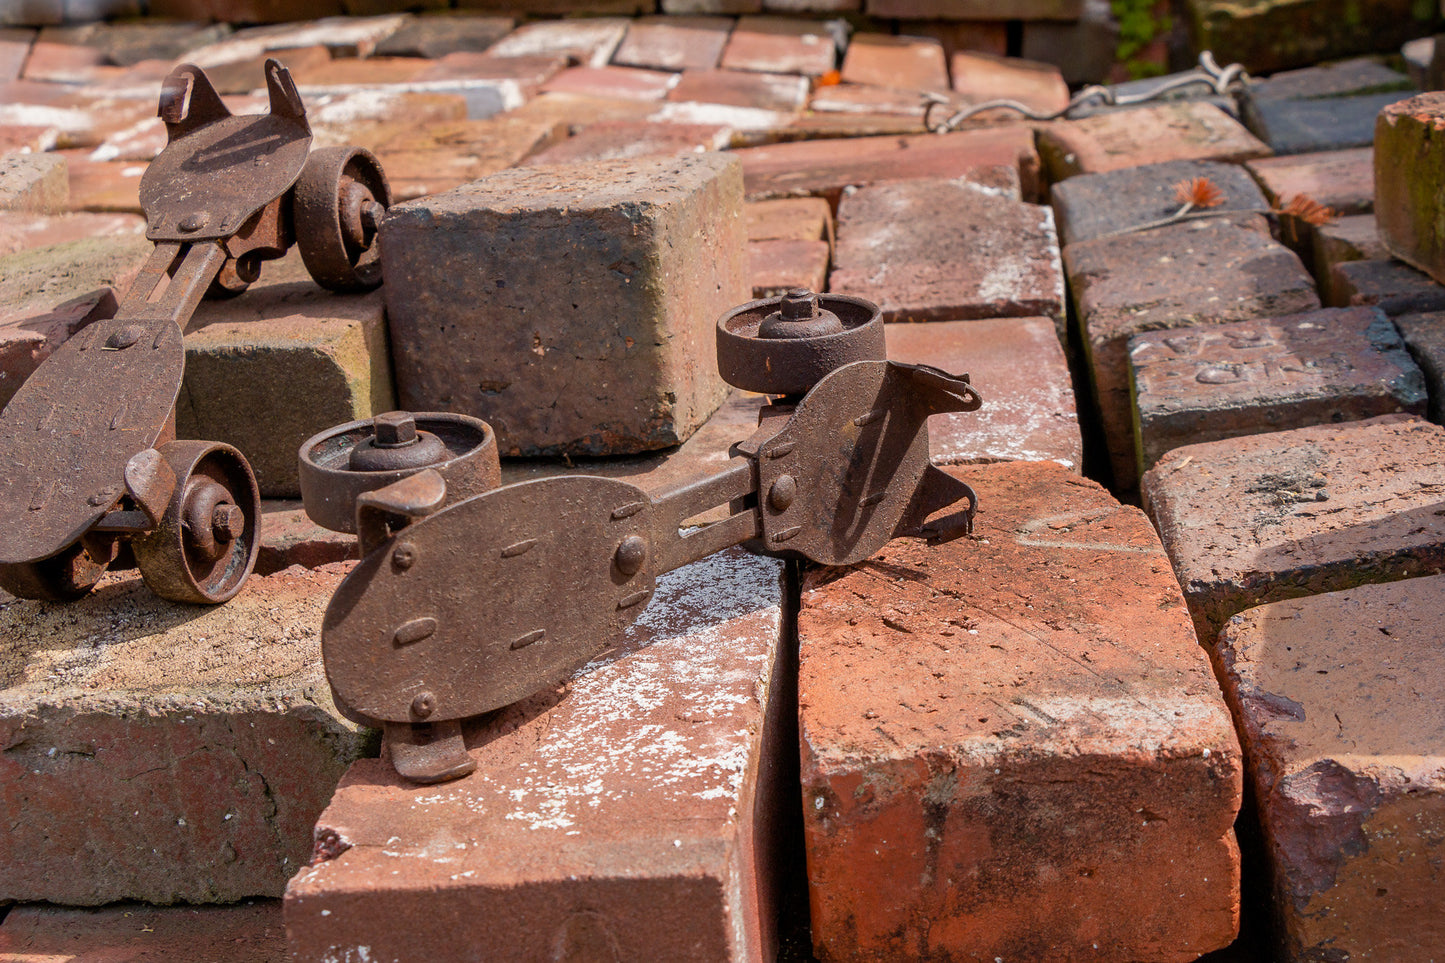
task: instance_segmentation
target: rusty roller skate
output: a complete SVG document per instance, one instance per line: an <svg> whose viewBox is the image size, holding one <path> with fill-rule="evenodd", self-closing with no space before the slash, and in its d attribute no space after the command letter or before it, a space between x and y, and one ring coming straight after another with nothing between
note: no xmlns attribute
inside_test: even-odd
<svg viewBox="0 0 1445 963"><path fill-rule="evenodd" d="M203 296L236 296L259 276L261 261L281 257L295 242L313 279L334 291L365 290L381 282L374 235L390 198L384 175L372 154L352 147L310 151L311 133L300 98L286 69L272 59L264 67L271 108L267 114L232 116L200 68L180 65L163 82L159 112L168 130L168 144L142 177L140 195L154 251L112 318L95 322L60 346L22 386L0 416L8 457L0 472L0 586L18 596L62 601L85 595L128 545L146 583L160 596L182 602L220 603L235 595L252 570L259 546L260 493L244 455L224 443L174 440L174 408L184 372L182 331Z"/></svg>
<svg viewBox="0 0 1445 963"><path fill-rule="evenodd" d="M934 413L976 410L982 402L966 376L886 360L880 311L864 299L796 291L783 298L752 302L727 313L717 324L718 361L725 380L738 387L779 396L761 407L757 431L731 448L731 462L714 474L654 493L615 479L570 474L475 492L475 486L497 476L495 444L487 427L476 421L473 471L458 482L453 460L460 446L432 445L437 467L425 467L419 447L411 467L373 476L360 468L380 450L416 448L428 415L402 433L406 415L383 416L370 431L355 424L316 436L302 448L303 499L313 520L335 527L350 503L364 556L335 592L323 622L323 657L338 706L353 720L384 728L396 771L411 782L433 783L463 776L475 768L463 745L461 720L510 704L575 669L617 643L625 627L647 607L659 575L731 546L837 566L861 561L898 536L945 542L970 532L977 499L968 486L930 465L926 419ZM723 520L684 531L687 520L723 504L731 514Z"/></svg>

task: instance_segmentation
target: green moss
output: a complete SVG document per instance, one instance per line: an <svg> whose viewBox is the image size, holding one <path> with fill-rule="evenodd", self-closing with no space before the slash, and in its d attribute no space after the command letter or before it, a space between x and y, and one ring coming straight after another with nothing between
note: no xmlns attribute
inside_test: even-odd
<svg viewBox="0 0 1445 963"><path fill-rule="evenodd" d="M1119 40L1116 49L1116 60L1125 66L1131 77L1135 79L1162 74L1166 70L1165 65L1137 56L1154 41L1168 32L1172 27L1172 19L1156 0L1111 0L1111 9L1120 26Z"/></svg>

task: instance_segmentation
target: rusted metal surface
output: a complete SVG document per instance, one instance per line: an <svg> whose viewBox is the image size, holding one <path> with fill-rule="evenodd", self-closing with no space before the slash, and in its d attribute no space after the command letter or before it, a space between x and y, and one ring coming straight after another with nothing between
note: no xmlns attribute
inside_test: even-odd
<svg viewBox="0 0 1445 963"><path fill-rule="evenodd" d="M292 211L305 209L302 248L325 253L306 262L319 284L352 291L380 283L374 229L389 200L384 174L369 153L345 147L309 154L311 134L302 103L287 70L272 59L264 66L271 107L267 114L232 116L200 68L181 64L163 82L159 110L168 132L168 146L145 171L139 190L155 249L111 319L94 323L58 348L22 386L0 416L8 457L0 469L0 586L19 596L55 600L79 597L91 588L129 540L145 581L160 595L180 602L217 603L232 597L250 573L259 547L259 493L245 456L228 446L204 442L175 442L172 415L184 372L182 330L204 295L235 296L259 276L261 261L281 257L297 239ZM308 200L292 199L297 181L306 182Z"/></svg>
<svg viewBox="0 0 1445 963"><path fill-rule="evenodd" d="M929 465L926 419L937 412L977 410L982 401L965 376L886 360L877 308L865 300L794 291L783 298L746 304L718 321L719 358L729 382L783 395L762 408L754 435L734 446L727 466L711 475L653 493L620 480L578 475L540 479L455 497L444 467L414 469L399 481L355 495L356 487L384 474L339 467L365 461L384 429L380 420L370 435L351 425L303 447L303 480L313 444L326 450L331 473L311 479L318 493L306 503L314 519L326 525L347 498L354 502L364 559L337 589L322 626L323 657L338 705L354 720L384 726L393 761L402 777L424 784L459 777L471 769L458 722L512 703L566 676L616 644L622 630L645 609L661 574L731 546L840 566L866 558L896 536L945 542L969 533L977 501L969 487ZM688 520L718 506L728 506L728 517L689 529Z"/></svg>

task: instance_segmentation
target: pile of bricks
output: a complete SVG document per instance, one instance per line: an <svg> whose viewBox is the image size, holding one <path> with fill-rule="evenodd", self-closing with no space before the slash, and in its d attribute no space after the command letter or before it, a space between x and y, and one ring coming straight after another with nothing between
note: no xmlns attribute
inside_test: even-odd
<svg viewBox="0 0 1445 963"><path fill-rule="evenodd" d="M66 606L0 597L0 898L1 962L70 954L236 960L772 959L1192 960L1428 959L1442 951L1445 754L1435 626L1445 595L1445 251L1437 178L1445 101L1373 58L1275 73L1222 96L1201 87L1170 100L1041 122L996 110L942 135L925 129L926 94L960 106L1008 96L1046 114L1068 102L1067 70L1017 56L1016 29L964 23L876 34L837 22L663 3L667 15L530 21L474 13L394 14L250 28L146 23L7 30L0 45L0 405L68 338L113 311L148 252L137 182L166 139L153 108L160 79L178 59L202 64L234 111L256 112L265 57L290 65L318 145L359 144L378 154L398 199L379 228L385 284L370 294L323 293L292 254L235 299L204 302L188 328L178 433L233 443L250 458L266 499L259 573L231 603L207 610L157 600L126 570ZM713 471L754 425L759 399L718 377L712 325L728 307L799 286L878 303L892 359L971 373L984 408L930 419L932 461L979 492L974 535L940 546L898 540L857 566L805 569L731 550L668 574L620 646L528 699L466 724L473 776L421 789L398 779L368 731L338 713L320 664L320 615L355 555L355 540L316 528L299 509L296 448L317 430L395 408L465 411L494 425L508 482L581 471L657 488ZM1081 31L1091 8L1041 3L1037 22ZM926 6L878 0L874 16L942 18Z"/></svg>

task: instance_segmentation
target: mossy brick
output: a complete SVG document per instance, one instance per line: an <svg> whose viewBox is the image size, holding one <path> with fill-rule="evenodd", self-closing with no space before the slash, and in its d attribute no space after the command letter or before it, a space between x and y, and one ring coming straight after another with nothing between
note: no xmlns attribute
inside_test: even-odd
<svg viewBox="0 0 1445 963"><path fill-rule="evenodd" d="M1441 206L1442 186L1439 170L1445 163L1445 92L1424 94L1389 106L1379 114L1376 126L1374 177L1377 222L1381 238L1392 254L1440 281L1445 281L1445 215Z"/></svg>
<svg viewBox="0 0 1445 963"><path fill-rule="evenodd" d="M1229 620L1219 641L1220 674L1244 744L1271 889L1279 943L1272 958L1291 963L1332 959L1432 960L1445 942L1445 773L1440 746L1445 742L1445 710L1436 695L1445 676L1445 650L1439 645L1439 626L1445 618L1445 577L1434 576L1355 588L1253 608Z"/></svg>
<svg viewBox="0 0 1445 963"><path fill-rule="evenodd" d="M726 154L506 170L452 191L391 208L381 227L385 294L400 403L411 410L456 410L486 419L496 431L502 454L621 454L676 445L687 438L720 404L727 391L716 370L714 325L720 314L750 299L740 165Z"/></svg>
<svg viewBox="0 0 1445 963"><path fill-rule="evenodd" d="M1323 60L1398 48L1405 40L1433 32L1441 20L1435 3L1422 3L1417 0L1382 0L1366 5L1351 0L1187 0L1184 7L1192 50L1211 50L1220 64L1239 62L1256 75L1312 65Z"/></svg>
<svg viewBox="0 0 1445 963"><path fill-rule="evenodd" d="M815 195L828 198L835 206L846 187L861 187L884 182L925 178L967 180L1025 200L1036 200L1040 190L1039 163L1031 130L1022 125L1009 125L943 134L849 138L843 151L836 140L810 140L746 148L732 152L742 161L748 200Z"/></svg>
<svg viewBox="0 0 1445 963"><path fill-rule="evenodd" d="M1333 306L1375 305L1392 317L1400 314L1445 310L1445 287L1426 274L1399 260L1386 258L1346 261L1332 266L1329 283L1324 285Z"/></svg>
<svg viewBox="0 0 1445 963"><path fill-rule="evenodd" d="M150 254L151 244L138 234L70 240L66 242L0 256L0 407L9 402L19 388L56 347L90 322L113 316L125 292Z"/></svg>
<svg viewBox="0 0 1445 963"><path fill-rule="evenodd" d="M429 787L403 783L385 759L363 760L352 767L316 825L316 857L288 886L284 916L293 960L423 959L437 963L478 959L478 919L486 921L485 951L496 959L765 960L776 956L776 907L784 857L786 809L796 802L796 669L784 626L782 565L731 549L660 577L650 606L610 651L567 679L499 712L464 724L464 736L478 769L461 780Z"/></svg>
<svg viewBox="0 0 1445 963"><path fill-rule="evenodd" d="M1082 466L1083 446L1067 361L1052 318L1035 317L886 325L885 333L890 360L928 365L968 376L985 401L980 409L970 412L949 412L930 416L928 423L931 459L936 464L977 464L1001 461L1051 461L1078 472Z"/></svg>
<svg viewBox="0 0 1445 963"><path fill-rule="evenodd" d="M80 905L136 900L158 904L231 902L252 896L278 896L310 852L311 828L347 766L367 749L368 733L337 717L322 669L319 636L322 613L345 568L332 566L255 578L227 605L201 608L160 600L133 571L108 574L88 597L65 605L15 600L0 602L0 622L6 642L0 656L0 811L8 831L0 839L0 899Z"/></svg>
<svg viewBox="0 0 1445 963"><path fill-rule="evenodd" d="M866 0L866 11L870 17L905 20L997 20L1005 9L987 0ZM1070 21L1079 19L1084 10L1084 0L1015 0L1005 8L1011 18L1025 21L1038 20Z"/></svg>
<svg viewBox="0 0 1445 963"><path fill-rule="evenodd" d="M1054 121L1038 127L1038 149L1043 167L1051 183L1081 174L1096 173L1175 160L1205 160L1237 162L1271 155L1270 149L1233 118L1211 104L1181 100L1073 120Z"/></svg>
<svg viewBox="0 0 1445 963"><path fill-rule="evenodd" d="M1190 608L1201 642L1212 646L1226 620L1243 610L1260 604L1445 571L1445 515L1441 511L1445 447L1445 429L1409 415L1388 415L1363 421L1308 427L1181 447L1166 455L1142 478L1143 504L1156 524Z"/></svg>
<svg viewBox="0 0 1445 963"><path fill-rule="evenodd" d="M67 168L64 158L54 153L35 153L13 154L0 154L0 210L52 213L64 210L69 203L69 189Z"/></svg>
<svg viewBox="0 0 1445 963"><path fill-rule="evenodd" d="M974 487L981 503L974 537L937 546L897 539L861 566L805 574L798 619L802 804L815 952L828 960L1006 959L1045 962L1099 958L1183 962L1232 942L1238 926L1240 866L1233 825L1241 801L1242 757L1222 698L1157 538L1142 512L1119 504L1102 488L1057 465L1018 462L944 469Z"/></svg>
<svg viewBox="0 0 1445 963"><path fill-rule="evenodd" d="M1137 483L1127 339L1143 331L1221 323L1297 313L1320 308L1314 282L1295 255L1270 237L1262 216L1240 215L1232 218L1200 220L1073 244L1064 249L1064 259L1116 489L1129 492Z"/></svg>
<svg viewBox="0 0 1445 963"><path fill-rule="evenodd" d="M1179 187L1200 178L1208 179L1220 192L1220 202L1212 211L1261 211L1268 206L1257 185L1239 165L1208 161L1182 160L1125 168L1109 172L1072 177L1052 187L1050 196L1061 243L1065 245L1093 239L1102 235L1132 231L1175 214L1182 205L1178 195Z"/></svg>
<svg viewBox="0 0 1445 963"><path fill-rule="evenodd" d="M1392 322L1376 308L1329 308L1298 315L1206 327L1147 332L1129 339L1129 358L1135 402L1135 434L1141 475L1168 451L1183 445L1320 424L1330 424L1401 412L1423 415L1426 409L1426 383Z"/></svg>
<svg viewBox="0 0 1445 963"><path fill-rule="evenodd" d="M227 963L275 963L285 957L285 936L280 900L258 899L225 906L182 906L162 907L128 904L95 908L57 907L34 903L13 907L0 925L0 962L23 963L59 957L70 960L167 960L180 961L223 960Z"/></svg>
<svg viewBox="0 0 1445 963"><path fill-rule="evenodd" d="M965 182L936 179L915 179L888 182L845 192L838 209L838 241L828 287L831 292L868 298L879 306L886 322L1047 316L1055 319L1062 340L1064 323L1064 281L1051 208L1026 203Z"/></svg>
<svg viewBox="0 0 1445 963"><path fill-rule="evenodd" d="M236 446L248 458L264 497L299 497L297 451L304 440L329 427L396 408L381 292L337 294L321 289L304 272L296 253L263 267L263 279L237 298L201 303L186 330L186 372L175 412L178 437L219 441Z"/></svg>
<svg viewBox="0 0 1445 963"><path fill-rule="evenodd" d="M1393 320L1406 343L1407 347L1424 374L1429 398L1429 418L1437 424L1445 424L1445 311L1399 315Z"/></svg>

